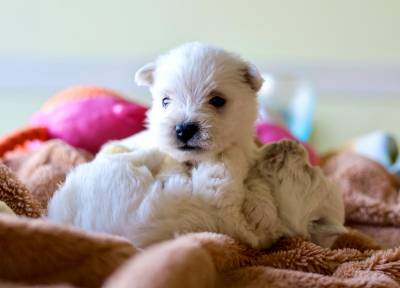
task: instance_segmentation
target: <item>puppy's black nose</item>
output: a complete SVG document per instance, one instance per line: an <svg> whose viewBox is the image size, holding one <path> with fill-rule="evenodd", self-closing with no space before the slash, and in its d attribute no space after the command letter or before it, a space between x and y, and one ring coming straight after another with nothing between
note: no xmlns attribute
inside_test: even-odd
<svg viewBox="0 0 400 288"><path fill-rule="evenodd" d="M199 126L195 123L181 123L183 124L176 125L176 135L177 139L184 143L186 143L191 139L192 139L195 134L199 131Z"/></svg>

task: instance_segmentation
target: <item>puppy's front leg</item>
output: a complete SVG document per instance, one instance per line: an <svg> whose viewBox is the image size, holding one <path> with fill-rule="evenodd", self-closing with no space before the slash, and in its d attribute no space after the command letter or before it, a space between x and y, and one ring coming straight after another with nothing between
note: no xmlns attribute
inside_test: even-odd
<svg viewBox="0 0 400 288"><path fill-rule="evenodd" d="M257 169L251 169L249 174L245 182L246 192L246 196L243 205L242 212L251 228L258 236L260 240L260 244L261 248L266 248L276 241L280 237L282 236L282 226L278 214L277 206L272 195L273 186L268 183L268 179L264 179L257 173Z"/></svg>
<svg viewBox="0 0 400 288"><path fill-rule="evenodd" d="M209 201L213 204L217 211L219 226L219 232L228 234L253 247L259 247L260 243L259 239L247 222L242 212L243 203L245 199L246 192L244 184L244 180L247 173L247 165L246 158L243 152L239 151L231 151L231 153L222 155L218 161L202 162L192 171L194 190L201 195L209 197Z"/></svg>

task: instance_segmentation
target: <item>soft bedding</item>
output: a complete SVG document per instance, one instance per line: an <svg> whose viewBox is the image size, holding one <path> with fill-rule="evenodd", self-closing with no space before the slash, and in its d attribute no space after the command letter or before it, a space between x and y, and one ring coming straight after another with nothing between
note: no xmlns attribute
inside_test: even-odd
<svg viewBox="0 0 400 288"><path fill-rule="evenodd" d="M338 238L331 249L322 248L301 238L282 239L268 250L251 249L224 235L209 233L199 233L184 235L142 250L137 249L126 239L116 236L86 232L78 229L48 223L45 218L47 202L70 169L91 159L91 155L57 140L52 140L41 145L35 150L17 152L5 155L0 166L0 199L19 216L0 213L0 287L26 287L30 285L44 285L40 287L400 287L400 235L399 231L400 217L398 198L399 182L379 164L356 154L344 152L333 155L323 162L324 171L340 188L343 194L346 208L347 225L351 228L348 233Z"/></svg>

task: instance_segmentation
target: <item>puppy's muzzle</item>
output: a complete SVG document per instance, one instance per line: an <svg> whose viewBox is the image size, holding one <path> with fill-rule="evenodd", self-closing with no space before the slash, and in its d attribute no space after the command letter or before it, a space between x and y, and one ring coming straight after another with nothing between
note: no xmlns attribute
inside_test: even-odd
<svg viewBox="0 0 400 288"><path fill-rule="evenodd" d="M196 134L199 130L199 125L196 123L191 122L189 123L183 123L176 125L175 129L176 131L176 136L179 141L185 144L187 144Z"/></svg>

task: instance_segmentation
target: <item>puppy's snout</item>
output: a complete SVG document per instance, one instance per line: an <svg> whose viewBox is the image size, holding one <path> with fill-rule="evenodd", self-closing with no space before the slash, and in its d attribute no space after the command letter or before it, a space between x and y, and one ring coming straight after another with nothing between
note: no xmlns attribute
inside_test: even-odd
<svg viewBox="0 0 400 288"><path fill-rule="evenodd" d="M178 140L184 143L186 143L191 139L193 138L195 134L199 131L199 125L195 123L191 122L193 123L184 123L176 125L175 130L176 128L176 136Z"/></svg>

